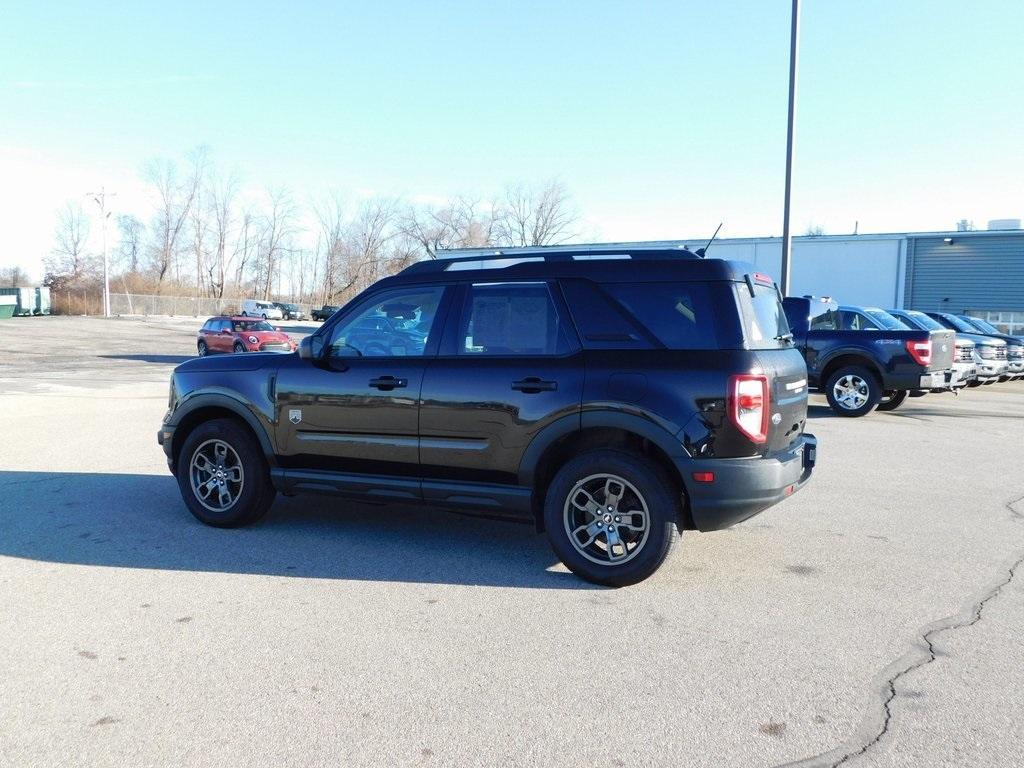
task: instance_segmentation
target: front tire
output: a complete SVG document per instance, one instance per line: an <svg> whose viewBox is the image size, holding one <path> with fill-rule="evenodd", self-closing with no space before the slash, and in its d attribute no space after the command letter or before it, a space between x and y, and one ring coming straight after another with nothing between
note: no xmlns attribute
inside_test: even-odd
<svg viewBox="0 0 1024 768"><path fill-rule="evenodd" d="M888 391L884 392L881 400L877 407L877 411L893 411L902 405L908 395L908 391L904 390L897 390L895 391Z"/></svg>
<svg viewBox="0 0 1024 768"><path fill-rule="evenodd" d="M825 394L829 405L837 415L845 417L858 417L866 415L878 404L882 394L880 384L866 367L853 365L840 368L831 375L826 383Z"/></svg>
<svg viewBox="0 0 1024 768"><path fill-rule="evenodd" d="M256 522L266 514L276 494L270 479L269 467L255 438L244 426L231 419L216 419L200 425L188 435L178 456L176 476L183 499L192 514L203 523L217 527L238 527Z"/></svg>
<svg viewBox="0 0 1024 768"><path fill-rule="evenodd" d="M593 583L618 587L637 583L652 575L666 559L677 533L676 525L681 515L681 495L677 486L660 467L637 455L614 450L595 450L580 455L566 463L556 474L547 490L544 505L544 520L550 544L558 557L573 573Z"/></svg>
<svg viewBox="0 0 1024 768"><path fill-rule="evenodd" d="M237 354L238 353L245 353L246 349L244 345L240 342L235 342L233 346L233 352Z"/></svg>

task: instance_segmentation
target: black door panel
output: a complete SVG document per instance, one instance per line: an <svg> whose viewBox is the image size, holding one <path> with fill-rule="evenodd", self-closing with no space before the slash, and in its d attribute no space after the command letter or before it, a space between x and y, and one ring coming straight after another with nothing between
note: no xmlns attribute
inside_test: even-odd
<svg viewBox="0 0 1024 768"><path fill-rule="evenodd" d="M521 282L462 285L441 344L446 353L428 363L422 389L420 416L420 460L424 478L515 484L523 454L538 432L556 420L580 411L585 368L575 335L559 297L545 282Z"/></svg>
<svg viewBox="0 0 1024 768"><path fill-rule="evenodd" d="M515 483L522 455L538 432L561 417L579 412L584 378L582 354L561 358L489 358L485 359L439 358L431 361L424 378L420 416L420 458L424 477L487 482ZM553 388L517 390L513 384L531 378L556 384Z"/></svg>
<svg viewBox="0 0 1024 768"><path fill-rule="evenodd" d="M282 370L277 383L279 410L278 439L284 465L296 467L340 471L416 475L418 462L417 431L418 396L423 377L423 358L376 360L355 358L346 361L346 370L310 366ZM372 381L390 376L406 382L404 387L383 389L372 386Z"/></svg>
<svg viewBox="0 0 1024 768"><path fill-rule="evenodd" d="M324 330L329 354L325 359L283 369L277 383L279 461L286 467L352 473L386 474L413 477L419 476L418 411L424 368L436 348L435 331L444 323L448 288L437 284L377 292L332 321Z"/></svg>

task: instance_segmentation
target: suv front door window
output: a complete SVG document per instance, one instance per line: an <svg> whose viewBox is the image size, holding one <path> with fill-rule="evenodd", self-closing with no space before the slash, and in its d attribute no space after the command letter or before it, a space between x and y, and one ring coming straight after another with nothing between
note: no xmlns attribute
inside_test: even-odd
<svg viewBox="0 0 1024 768"><path fill-rule="evenodd" d="M320 362L303 360L301 365L282 368L277 383L278 434L285 461L299 467L339 471L416 476L419 464L417 427L420 392L427 355L433 354L433 331L448 290L444 285L414 286L377 293L321 331L329 337L325 356ZM418 484L410 484L410 498L419 497ZM422 324L426 332L414 327Z"/></svg>

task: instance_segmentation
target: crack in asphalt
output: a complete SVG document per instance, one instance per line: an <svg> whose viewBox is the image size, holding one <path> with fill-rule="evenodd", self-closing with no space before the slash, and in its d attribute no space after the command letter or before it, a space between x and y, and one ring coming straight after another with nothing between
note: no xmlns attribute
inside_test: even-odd
<svg viewBox="0 0 1024 768"><path fill-rule="evenodd" d="M876 687L880 699L879 706L868 713L858 729L845 745L815 756L784 764L783 768L838 767L867 752L886 736L894 716L892 705L897 696L896 685L905 676L934 662L937 658L933 639L939 634L972 626L980 621L986 604L997 597L1014 578L1017 572L1024 564L1024 550L1014 557L1000 579L968 600L957 614L940 619L922 627L908 652L882 670L875 680L881 682ZM1015 508L1024 501L1022 496L1005 502L1004 506L1016 520L1024 520L1024 513Z"/></svg>

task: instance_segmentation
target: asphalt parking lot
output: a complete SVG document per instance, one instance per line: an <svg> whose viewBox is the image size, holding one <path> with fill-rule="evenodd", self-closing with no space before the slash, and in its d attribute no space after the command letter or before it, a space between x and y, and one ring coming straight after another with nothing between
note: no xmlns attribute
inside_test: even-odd
<svg viewBox="0 0 1024 768"><path fill-rule="evenodd" d="M815 396L808 429L820 438L819 464L812 482L790 500L727 532L685 534L676 553L653 578L635 587L612 591L583 583L557 564L545 540L527 527L410 508L366 506L315 497L279 498L265 522L242 531L205 528L186 511L154 437L166 406L168 372L195 351L195 319L109 320L51 317L0 322L0 763L11 765L348 765L771 766L806 760L823 765L1024 765L1024 565L1024 382L910 400L896 412L840 420ZM282 323L297 336L316 325Z"/></svg>

